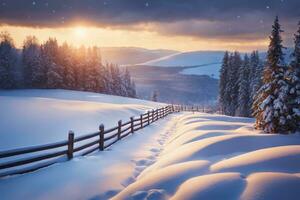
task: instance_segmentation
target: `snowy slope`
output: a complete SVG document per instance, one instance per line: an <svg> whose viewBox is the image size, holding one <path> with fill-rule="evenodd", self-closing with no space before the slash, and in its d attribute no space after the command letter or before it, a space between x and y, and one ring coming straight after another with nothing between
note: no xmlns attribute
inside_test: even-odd
<svg viewBox="0 0 300 200"><path fill-rule="evenodd" d="M194 51L192 52L188 52L178 53L168 56L163 57L158 59L143 63L143 65L156 66L174 67L175 66L196 66L206 64L219 63L221 62L224 55L224 51Z"/></svg>
<svg viewBox="0 0 300 200"><path fill-rule="evenodd" d="M206 114L187 114L179 117L175 131L165 144L164 149L159 155L156 162L144 170L137 178L136 182L128 186L120 193L113 198L114 200L127 199L141 200L144 199L160 199L158 200L170 199L174 200L223 199L233 200L236 199L249 200L251 199L256 200L263 199L267 200L298 199L300 194L300 135L283 135L261 134L253 130L252 126L253 120L246 118L238 118Z"/></svg>
<svg viewBox="0 0 300 200"><path fill-rule="evenodd" d="M44 144L60 141L67 139L67 134L69 130L73 130L77 136L97 131L100 123L104 123L107 128L115 126L118 120L123 120L128 121L131 116L137 116L149 109L156 107L161 107L162 104L135 99L85 92L62 90L16 90L14 91L0 91L0 150L9 149L19 147Z"/></svg>
<svg viewBox="0 0 300 200"><path fill-rule="evenodd" d="M188 75L207 75L213 78L219 78L219 74L221 66L221 63L218 63L214 64L210 64L204 65L197 67L188 68L181 71L180 73Z"/></svg>

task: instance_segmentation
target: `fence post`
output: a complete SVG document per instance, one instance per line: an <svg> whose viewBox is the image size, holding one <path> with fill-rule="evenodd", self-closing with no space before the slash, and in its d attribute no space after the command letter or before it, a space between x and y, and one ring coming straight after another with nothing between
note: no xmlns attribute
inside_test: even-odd
<svg viewBox="0 0 300 200"><path fill-rule="evenodd" d="M157 122L159 115L158 117L159 112L158 111L160 110L156 109L155 113L156 111L156 120Z"/></svg>
<svg viewBox="0 0 300 200"><path fill-rule="evenodd" d="M143 128L143 115L141 114L140 116L140 120L141 128Z"/></svg>
<svg viewBox="0 0 300 200"><path fill-rule="evenodd" d="M147 112L148 120L148 126L150 123L150 111Z"/></svg>
<svg viewBox="0 0 300 200"><path fill-rule="evenodd" d="M134 133L134 117L130 117L131 123L131 133Z"/></svg>
<svg viewBox="0 0 300 200"><path fill-rule="evenodd" d="M104 150L104 126L102 123L99 127L99 150L102 151Z"/></svg>
<svg viewBox="0 0 300 200"><path fill-rule="evenodd" d="M152 124L154 121L154 111L153 109L151 115L152 113Z"/></svg>
<svg viewBox="0 0 300 200"><path fill-rule="evenodd" d="M69 131L68 136L68 148L67 155L69 160L73 158L74 142L74 133L73 131Z"/></svg>
<svg viewBox="0 0 300 200"><path fill-rule="evenodd" d="M121 132L122 120L119 120L118 123L118 140L122 139L121 138Z"/></svg>

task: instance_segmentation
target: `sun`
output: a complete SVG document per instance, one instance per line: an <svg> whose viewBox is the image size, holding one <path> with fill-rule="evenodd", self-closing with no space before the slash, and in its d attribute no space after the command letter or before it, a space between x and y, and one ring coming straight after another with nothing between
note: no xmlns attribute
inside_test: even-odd
<svg viewBox="0 0 300 200"><path fill-rule="evenodd" d="M85 37L86 33L86 29L83 27L76 27L74 30L74 35L79 38L81 38Z"/></svg>

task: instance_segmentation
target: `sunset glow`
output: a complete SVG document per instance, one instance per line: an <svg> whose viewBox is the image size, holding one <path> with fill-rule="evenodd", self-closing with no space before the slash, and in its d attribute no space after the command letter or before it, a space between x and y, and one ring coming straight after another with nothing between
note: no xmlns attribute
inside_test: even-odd
<svg viewBox="0 0 300 200"><path fill-rule="evenodd" d="M248 41L236 41L221 39L197 38L189 36L170 36L157 33L153 31L147 30L138 31L138 30L113 29L109 28L103 28L88 26L77 26L53 28L39 28L16 26L10 26L6 25L0 27L1 31L8 31L13 37L17 47L21 47L26 36L31 35L35 35L41 43L45 41L50 37L55 37L59 43L67 42L78 47L82 45L89 46L109 47L112 46L133 46L154 49L170 49L182 51L205 50L235 50L248 51L256 48L261 49L265 49L268 41L268 39Z"/></svg>

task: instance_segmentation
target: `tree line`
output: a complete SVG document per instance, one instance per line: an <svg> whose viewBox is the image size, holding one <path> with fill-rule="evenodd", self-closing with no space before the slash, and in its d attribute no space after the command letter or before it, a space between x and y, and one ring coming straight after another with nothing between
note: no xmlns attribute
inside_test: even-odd
<svg viewBox="0 0 300 200"><path fill-rule="evenodd" d="M262 73L263 67L263 63L259 56L258 51L253 51L249 57L246 53L242 59L240 52L236 51L231 53L226 51L224 55L220 72L219 93L219 101L221 109L223 114L233 116L240 116L247 117L251 116L251 107L253 102L253 98L258 90L262 83L260 78Z"/></svg>
<svg viewBox="0 0 300 200"><path fill-rule="evenodd" d="M242 60L238 52L230 53L226 52L224 56L220 73L219 96L219 102L223 113L227 115L248 117L252 116L256 118L255 127L268 133L292 133L300 130L300 21L299 27L294 37L294 48L291 57L291 62L285 63L283 49L285 48L282 43L283 41L281 35L282 31L279 21L277 16L272 27L266 62L259 59L257 51L252 52L249 59L247 53Z"/></svg>
<svg viewBox="0 0 300 200"><path fill-rule="evenodd" d="M33 36L28 36L25 40L21 51L16 49L12 38L7 32L3 32L0 36L0 89L32 88L64 89L95 92L130 97L136 97L135 83L131 78L129 71L125 68L121 68L116 65L107 63L103 65L101 58L100 49L96 47L92 47L86 48L83 46L79 48L74 48L66 43L59 45L56 39L50 38L42 44L39 44L37 38Z"/></svg>

